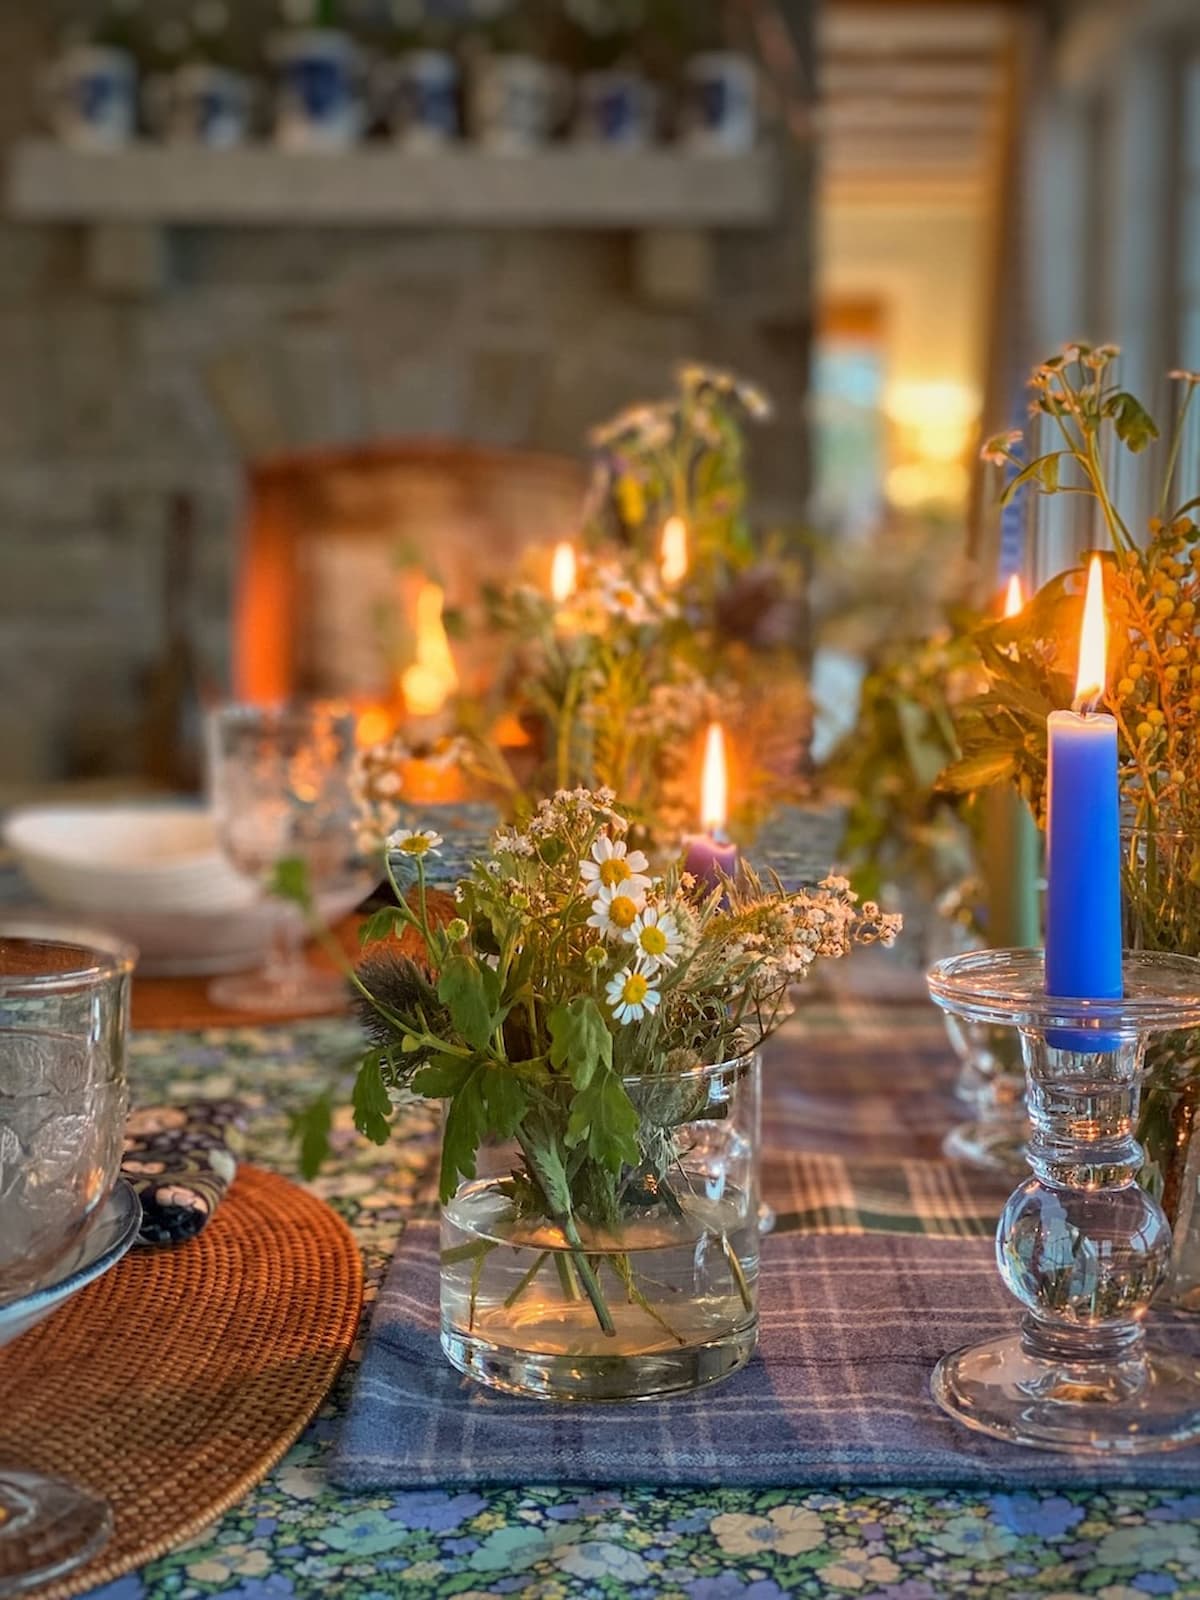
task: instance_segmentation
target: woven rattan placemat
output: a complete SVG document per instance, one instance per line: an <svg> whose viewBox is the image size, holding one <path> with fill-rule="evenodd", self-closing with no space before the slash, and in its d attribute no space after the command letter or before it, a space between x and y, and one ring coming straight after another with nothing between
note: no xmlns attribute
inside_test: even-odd
<svg viewBox="0 0 1200 1600"><path fill-rule="evenodd" d="M110 1272L0 1354L0 1450L9 1464L68 1478L107 1497L114 1511L115 1534L100 1556L65 1580L37 1591L38 1600L57 1600L104 1584L186 1541L247 1493L278 1461L316 1412L352 1345L362 1305L362 1260L348 1228L327 1205L299 1187L265 1171L244 1167L209 1227L198 1238L176 1249L131 1252Z"/></svg>

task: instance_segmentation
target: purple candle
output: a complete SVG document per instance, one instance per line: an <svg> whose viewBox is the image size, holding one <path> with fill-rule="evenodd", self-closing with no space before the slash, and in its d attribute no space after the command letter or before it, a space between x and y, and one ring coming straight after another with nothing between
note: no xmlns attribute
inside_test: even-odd
<svg viewBox="0 0 1200 1600"><path fill-rule="evenodd" d="M731 878L736 875L738 863L738 847L725 837L724 830L728 809L728 783L723 728L714 722L708 728L702 779L701 823L704 832L687 840L684 867L701 884L711 889L718 886L723 876Z"/></svg>

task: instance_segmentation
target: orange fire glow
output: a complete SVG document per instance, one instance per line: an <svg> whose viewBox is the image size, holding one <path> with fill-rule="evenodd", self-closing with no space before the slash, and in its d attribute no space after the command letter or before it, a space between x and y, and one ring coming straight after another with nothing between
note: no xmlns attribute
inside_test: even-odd
<svg viewBox="0 0 1200 1600"><path fill-rule="evenodd" d="M1106 624L1104 603L1103 568L1099 556L1094 555L1090 564L1083 619L1075 702L1076 710L1093 707L1103 695L1106 682Z"/></svg>
<svg viewBox="0 0 1200 1600"><path fill-rule="evenodd" d="M386 743L391 737L396 727L396 719L393 711L382 705L371 705L359 710L356 723L356 744L359 749L367 749Z"/></svg>
<svg viewBox="0 0 1200 1600"><path fill-rule="evenodd" d="M1003 615L1007 619L1012 619L1019 615L1024 607L1024 596L1021 581L1019 575L1015 573L1010 577L1007 588Z"/></svg>
<svg viewBox="0 0 1200 1600"><path fill-rule="evenodd" d="M416 650L414 663L402 673L401 682L407 711L414 716L433 716L442 710L448 698L458 687L459 679L443 621L444 592L437 584L425 583L416 597Z"/></svg>
<svg viewBox="0 0 1200 1600"><path fill-rule="evenodd" d="M724 829L728 816L728 776L724 732L720 724L712 723L707 730L701 789L701 819L704 830L714 835Z"/></svg>

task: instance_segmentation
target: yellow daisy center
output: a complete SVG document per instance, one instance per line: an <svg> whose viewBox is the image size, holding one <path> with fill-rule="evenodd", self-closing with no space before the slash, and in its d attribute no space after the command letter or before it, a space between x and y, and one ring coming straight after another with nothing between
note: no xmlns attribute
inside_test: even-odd
<svg viewBox="0 0 1200 1600"><path fill-rule="evenodd" d="M400 846L401 852L416 856L421 856L427 853L430 848L430 841L424 836L417 835L404 841Z"/></svg>
<svg viewBox="0 0 1200 1600"><path fill-rule="evenodd" d="M658 925L650 925L643 929L640 936L640 944L642 949L651 956L660 957L666 953L668 946L667 937Z"/></svg>
<svg viewBox="0 0 1200 1600"><path fill-rule="evenodd" d="M629 867L623 858L614 857L605 860L600 864L599 877L601 884L607 887L614 887L627 879L632 875Z"/></svg>
<svg viewBox="0 0 1200 1600"><path fill-rule="evenodd" d="M639 1005L643 1003L647 995L649 986L647 978L643 974L634 973L629 976L624 985L622 992L622 999L626 1004Z"/></svg>
<svg viewBox="0 0 1200 1600"><path fill-rule="evenodd" d="M628 896L617 896L611 902L609 908L609 919L612 924L623 930L631 927L638 916L638 908L635 902Z"/></svg>

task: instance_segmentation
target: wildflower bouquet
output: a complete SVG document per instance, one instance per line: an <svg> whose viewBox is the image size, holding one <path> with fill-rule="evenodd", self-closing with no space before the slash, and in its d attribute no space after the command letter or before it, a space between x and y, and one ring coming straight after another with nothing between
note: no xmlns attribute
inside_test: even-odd
<svg viewBox="0 0 1200 1600"><path fill-rule="evenodd" d="M613 788L660 851L670 853L696 814L698 740L706 724L717 719L744 732L738 767L746 791L764 811L794 792L801 780L810 716L807 677L799 661L804 574L795 558L759 550L747 517L745 424L769 416L769 403L759 390L715 369L688 367L680 375L678 396L661 404L635 407L592 434L595 470L576 563L566 594L552 595L548 561L534 553L537 575L483 595L498 667L494 695L485 705L460 707L475 776L504 794L513 813L527 815L535 801L564 787ZM514 756L499 749L491 731L500 723L524 729L524 743Z"/></svg>
<svg viewBox="0 0 1200 1600"><path fill-rule="evenodd" d="M574 790L541 802L525 828L498 832L490 860L478 863L457 888L455 916L440 923L428 915L427 870L438 836L406 832L393 839L388 864L399 904L377 914L365 931L370 946L354 980L371 1048L363 1060L354 1095L357 1126L378 1143L387 1139L393 1096L404 1090L445 1103L440 1190L444 1202L476 1174L480 1151L490 1141L512 1141L516 1156L503 1185L508 1227L549 1227L604 1332L614 1326L601 1269L609 1266L627 1297L639 1292L620 1239L629 1216L682 1215L693 1199L681 1166L680 1130L728 1115L696 1085L700 1069L747 1058L787 1015L789 990L821 959L844 956L854 944L891 943L900 922L856 901L843 879L793 894L752 876L698 897L695 884L676 868L658 877L627 838L628 822L609 791ZM405 934L406 955L388 936Z"/></svg>

